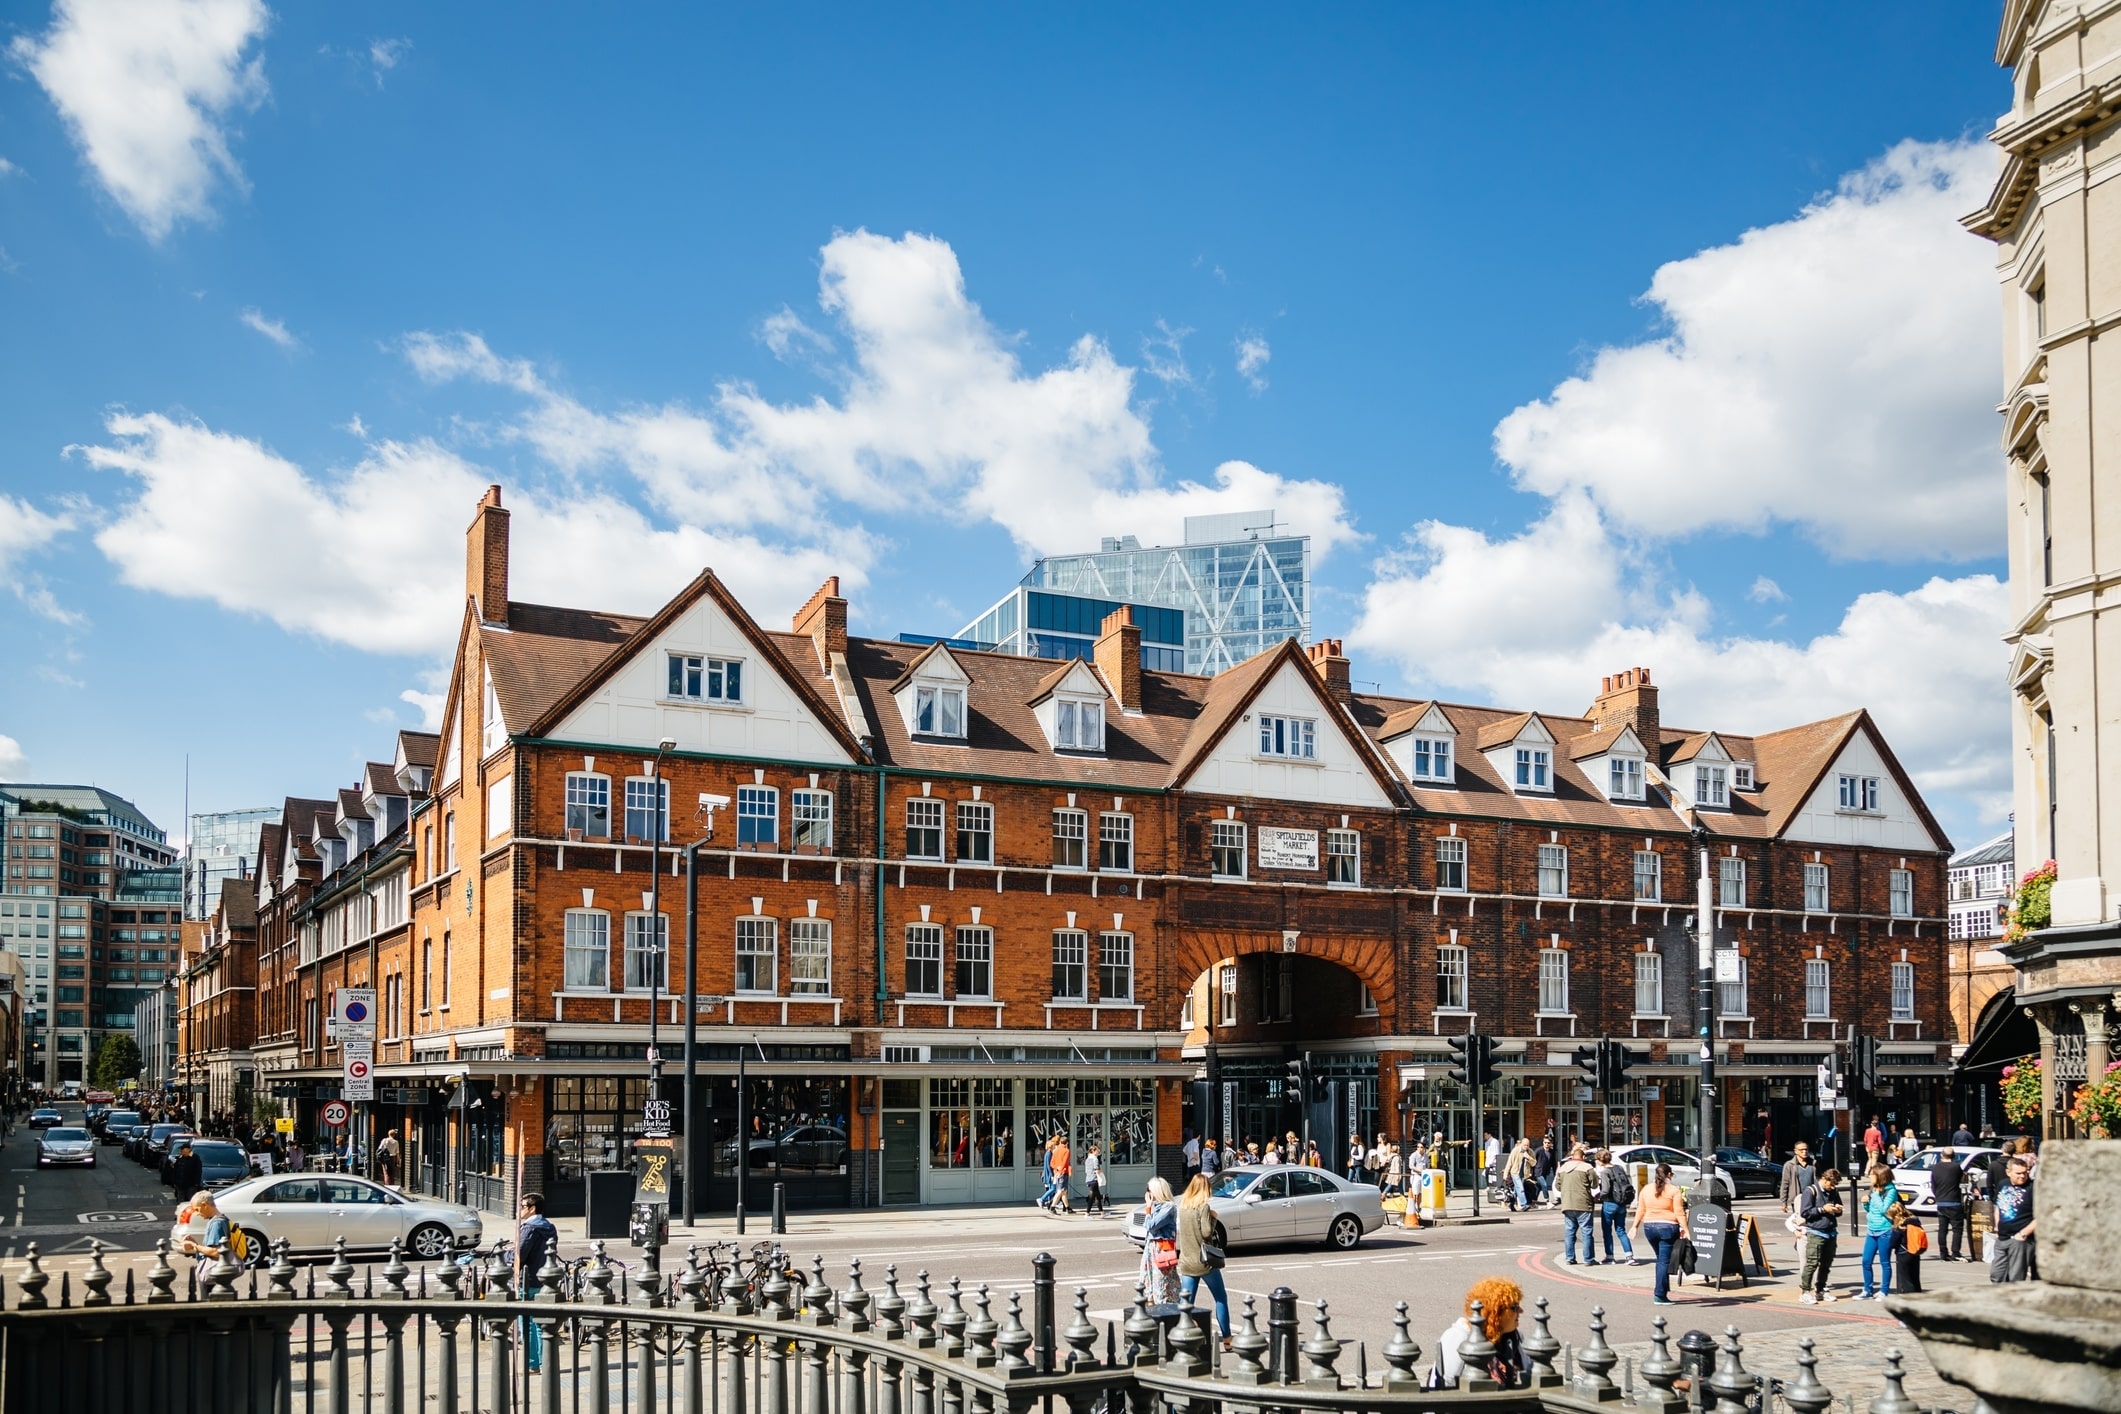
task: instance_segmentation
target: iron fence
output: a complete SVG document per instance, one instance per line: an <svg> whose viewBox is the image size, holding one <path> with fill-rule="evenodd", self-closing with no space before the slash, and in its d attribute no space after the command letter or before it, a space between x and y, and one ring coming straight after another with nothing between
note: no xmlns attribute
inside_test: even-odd
<svg viewBox="0 0 2121 1414"><path fill-rule="evenodd" d="M836 1291L816 1258L807 1277L782 1260L710 1274L695 1248L674 1278L621 1272L598 1245L578 1284L549 1261L528 1300L501 1264L409 1269L395 1247L382 1267L354 1268L341 1244L328 1267L297 1269L281 1242L268 1265L243 1269L226 1260L180 1277L162 1241L141 1292L130 1269L119 1292L97 1246L77 1295L69 1271L54 1291L34 1249L12 1292L0 1285L0 1414L63 1409L68 1414L354 1414L608 1414L1030 1414L1351 1414L1477 1410L1497 1414L1578 1414L1615 1409L1732 1414L1815 1414L1856 1405L1818 1381L1810 1340L1803 1341L1796 1381L1767 1381L1744 1369L1740 1333L1729 1327L1719 1349L1675 1359L1662 1317L1639 1366L1608 1346L1602 1308L1594 1308L1585 1342L1565 1348L1539 1299L1520 1339L1527 1367L1522 1388L1501 1388L1486 1373L1494 1349L1478 1336L1461 1351L1468 1374L1448 1389L1424 1389L1428 1374L1402 1302L1377 1367L1333 1334L1327 1301L1303 1304L1285 1287L1271 1294L1263 1327L1255 1299L1245 1298L1228 1351L1211 1341L1206 1310L1150 1306L1140 1291L1121 1318L1093 1321L1086 1288L1074 1289L1071 1312L1058 1311L1054 1259L1035 1258L1030 1282L998 1305L993 1289L916 1275L906 1293L894 1266L872 1291L857 1259ZM1923 1414L1902 1388L1901 1356L1889 1351L1871 1414Z"/></svg>

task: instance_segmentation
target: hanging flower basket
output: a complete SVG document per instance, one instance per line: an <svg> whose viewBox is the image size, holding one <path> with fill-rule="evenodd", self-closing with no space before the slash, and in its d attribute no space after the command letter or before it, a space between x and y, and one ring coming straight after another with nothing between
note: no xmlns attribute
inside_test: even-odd
<svg viewBox="0 0 2121 1414"><path fill-rule="evenodd" d="M2008 904L2004 936L2006 943L2019 941L2031 932L2047 927L2051 920L2051 893L2058 872L2055 861L2050 860L2023 876Z"/></svg>
<svg viewBox="0 0 2121 1414"><path fill-rule="evenodd" d="M2080 1134L2090 1138L2105 1139L2121 1137L2121 1060L2108 1065L2106 1074L2098 1083L2079 1087L2070 1115Z"/></svg>
<svg viewBox="0 0 2121 1414"><path fill-rule="evenodd" d="M2041 1063L2037 1057L2029 1055L2003 1068L2000 1090L2005 1116L2015 1124L2026 1125L2037 1122L2041 1112Z"/></svg>

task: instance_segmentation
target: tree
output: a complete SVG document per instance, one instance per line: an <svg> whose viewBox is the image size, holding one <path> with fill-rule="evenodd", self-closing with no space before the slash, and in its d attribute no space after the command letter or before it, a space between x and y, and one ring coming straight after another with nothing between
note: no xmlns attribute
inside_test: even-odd
<svg viewBox="0 0 2121 1414"><path fill-rule="evenodd" d="M101 1088L116 1090L134 1080L142 1070L142 1056L136 1043L130 1035L119 1033L107 1036L98 1047L92 1062L90 1072L91 1082Z"/></svg>

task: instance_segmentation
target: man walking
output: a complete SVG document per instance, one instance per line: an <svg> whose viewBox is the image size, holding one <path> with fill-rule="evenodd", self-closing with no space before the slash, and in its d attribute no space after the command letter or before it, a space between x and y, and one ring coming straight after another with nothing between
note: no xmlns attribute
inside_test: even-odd
<svg viewBox="0 0 2121 1414"><path fill-rule="evenodd" d="M1874 1113L1862 1136L1867 1156L1866 1171L1882 1162L1885 1145L1885 1137L1879 1117Z"/></svg>
<svg viewBox="0 0 2121 1414"><path fill-rule="evenodd" d="M1582 1145L1573 1145L1567 1158L1558 1167L1555 1180L1564 1222L1564 1241L1563 1264L1577 1265L1576 1251L1580 1234L1584 1265L1595 1264L1593 1209L1593 1192L1597 1173L1586 1160Z"/></svg>
<svg viewBox="0 0 2121 1414"><path fill-rule="evenodd" d="M1954 1148L1946 1148L1931 1172L1931 1189L1936 1208L1939 1237L1939 1255L1942 1261L1958 1262L1967 1241L1967 1225L1963 1189L1963 1173Z"/></svg>
<svg viewBox="0 0 2121 1414"><path fill-rule="evenodd" d="M172 1185L178 1204L184 1203L200 1190L203 1185L203 1163L193 1151L189 1142L180 1144L176 1159L172 1163Z"/></svg>
<svg viewBox="0 0 2121 1414"><path fill-rule="evenodd" d="M2028 1156L2014 1152L2006 1162L2004 1185L1994 1194L1997 1242L1991 1264L1991 1283L2024 1281L2031 1278L2035 1259L2034 1234L2034 1194Z"/></svg>
<svg viewBox="0 0 2121 1414"><path fill-rule="evenodd" d="M1975 1146L1976 1142L1975 1137L1963 1120L1953 1132L1950 1143L1955 1148L1970 1148Z"/></svg>
<svg viewBox="0 0 2121 1414"><path fill-rule="evenodd" d="M516 1289L524 1301L534 1300L538 1290L539 1274L557 1243L557 1229L542 1213L543 1195L533 1192L523 1194L519 1201L519 1223L517 1232L515 1274ZM542 1336L534 1321L526 1317L523 1321L524 1343L527 1371L539 1373L542 1363Z"/></svg>
<svg viewBox="0 0 2121 1414"><path fill-rule="evenodd" d="M1817 1168L1812 1159L1808 1143L1800 1140L1794 1147L1790 1160L1783 1166L1779 1195L1780 1204L1786 1219L1798 1216L1798 1207L1806 1191L1817 1179ZM1801 1216L1796 1223L1785 1223L1792 1234L1796 1254L1801 1263L1806 1249L1806 1236Z"/></svg>
<svg viewBox="0 0 2121 1414"><path fill-rule="evenodd" d="M1543 1139L1540 1147L1534 1155L1534 1175L1537 1181L1539 1194L1542 1204L1546 1206L1554 1206L1553 1187L1559 1160L1553 1135L1550 1131Z"/></svg>

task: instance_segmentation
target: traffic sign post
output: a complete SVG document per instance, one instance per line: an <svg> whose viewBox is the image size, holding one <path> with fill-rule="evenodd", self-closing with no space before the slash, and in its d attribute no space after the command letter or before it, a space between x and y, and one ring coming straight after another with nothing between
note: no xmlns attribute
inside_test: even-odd
<svg viewBox="0 0 2121 1414"><path fill-rule="evenodd" d="M375 1034L376 990L372 987L341 987L334 994L335 1032L342 1054L342 1096L358 1105L361 1119L349 1144L349 1168L355 1152L372 1150L368 1108L374 1097L373 1052Z"/></svg>
<svg viewBox="0 0 2121 1414"><path fill-rule="evenodd" d="M328 1127L337 1128L345 1127L350 1118L350 1108L344 1101L335 1100L326 1103L320 1110L320 1121Z"/></svg>

